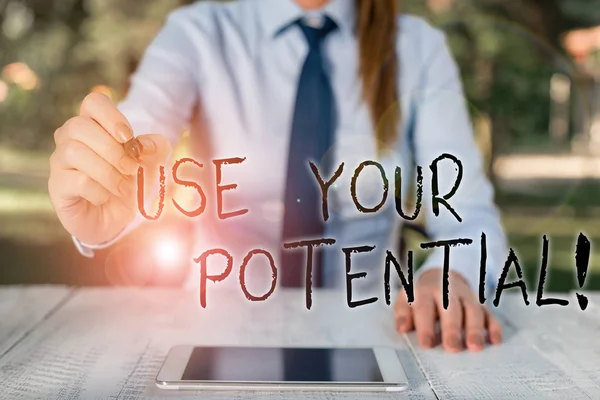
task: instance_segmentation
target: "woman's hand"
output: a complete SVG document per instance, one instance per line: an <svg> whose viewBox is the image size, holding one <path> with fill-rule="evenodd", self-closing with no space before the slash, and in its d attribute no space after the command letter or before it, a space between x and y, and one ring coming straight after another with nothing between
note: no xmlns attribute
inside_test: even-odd
<svg viewBox="0 0 600 400"><path fill-rule="evenodd" d="M449 293L449 305L447 310L443 309L442 286L442 268L427 271L421 275L415 284L415 301L409 306L404 291L399 295L395 304L394 314L397 331L402 334L416 329L419 345L424 348L433 348L439 343L438 335L436 331L436 320L440 321L441 341L444 349L449 352L458 352L463 350L466 343L466 348L471 351L479 351L483 349L486 341L486 330L488 334L487 339L491 344L500 344L502 340L502 329L501 325L488 308L480 304L477 295L471 289L461 274L451 271L449 275L450 288Z"/></svg>
<svg viewBox="0 0 600 400"><path fill-rule="evenodd" d="M135 217L137 208L136 195L137 186L135 177L140 164L146 168L146 182L156 182L154 178L158 173L158 165L164 162L170 152L170 143L163 135L146 135L137 137L143 147L139 160L135 160L126 154L122 144L133 138L133 132L129 123L106 95L94 93L87 96L81 106L80 115L69 120L54 133L56 148L50 159L50 174L48 186L51 201L62 224L70 234L87 244L94 245L106 242L117 236Z"/></svg>

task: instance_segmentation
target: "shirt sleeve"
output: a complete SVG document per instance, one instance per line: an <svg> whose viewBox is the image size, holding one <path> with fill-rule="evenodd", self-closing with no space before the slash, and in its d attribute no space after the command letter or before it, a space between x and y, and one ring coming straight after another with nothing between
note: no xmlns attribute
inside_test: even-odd
<svg viewBox="0 0 600 400"><path fill-rule="evenodd" d="M131 78L131 84L128 94L118 107L128 120L133 128L135 136L146 134L164 134L174 147L178 141L181 134L191 119L198 95L197 61L195 46L188 33L192 31L191 22L186 16L185 8L174 11L170 14L165 25L146 50L137 70ZM94 250L103 249L111 246L142 223L144 218L138 213L133 222L115 238L103 244L91 246L72 238L79 252L86 257L94 257Z"/></svg>
<svg viewBox="0 0 600 400"><path fill-rule="evenodd" d="M442 32L431 28L427 43L430 50L423 61L421 80L416 98L416 113L413 132L415 163L423 167L423 205L422 212L426 213L426 228L433 241L453 240L460 238L472 239L474 243L450 248L449 270L458 272L467 280L474 291L478 290L480 277L481 237L484 232L487 240L487 266L486 283L489 288L495 286L499 272L507 255L507 245L498 210L494 202L494 190L484 171L481 153L476 144L458 69L447 45L446 39ZM435 215L432 208L432 162L443 154L449 154L457 158L462 164L463 176L457 191L447 202L462 219L462 223L443 205L439 205L439 216ZM458 176L458 166L450 160L442 160L437 165L440 197L449 194ZM444 247L428 250L429 256L417 275L429 269L442 267L444 260Z"/></svg>

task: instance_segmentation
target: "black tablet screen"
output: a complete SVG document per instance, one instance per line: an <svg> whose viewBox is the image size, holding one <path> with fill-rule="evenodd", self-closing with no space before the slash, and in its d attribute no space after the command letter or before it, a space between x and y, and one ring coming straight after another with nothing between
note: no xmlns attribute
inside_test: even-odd
<svg viewBox="0 0 600 400"><path fill-rule="evenodd" d="M183 381L232 381L251 382L255 381L286 382L382 382L383 380L372 349L337 349L279 348L235 348L197 347L193 350L182 377Z"/></svg>

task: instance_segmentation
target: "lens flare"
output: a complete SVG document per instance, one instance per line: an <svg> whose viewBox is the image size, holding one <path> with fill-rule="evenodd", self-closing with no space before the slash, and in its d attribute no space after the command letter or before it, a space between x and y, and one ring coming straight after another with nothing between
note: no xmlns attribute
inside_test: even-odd
<svg viewBox="0 0 600 400"><path fill-rule="evenodd" d="M185 247L181 240L173 236L164 235L157 238L154 247L154 256L159 268L178 268L184 265Z"/></svg>

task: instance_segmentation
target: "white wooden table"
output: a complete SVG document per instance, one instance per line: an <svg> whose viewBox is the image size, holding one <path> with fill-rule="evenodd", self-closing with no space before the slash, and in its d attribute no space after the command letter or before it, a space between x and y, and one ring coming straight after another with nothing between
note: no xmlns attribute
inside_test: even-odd
<svg viewBox="0 0 600 400"><path fill-rule="evenodd" d="M93 399L186 398L193 396L205 399L355 399L488 399L523 398L521 399L600 399L600 339L600 295L590 294L590 307L583 313L573 300L569 307L525 307L520 297L504 296L497 313L505 328L505 344L476 353L446 354L440 349L420 350L414 334L399 335L394 332L391 309L382 302L350 311L345 302L345 293L315 292L313 309L305 310L303 292L277 292L267 302L250 304L239 292L209 292L208 309L201 309L195 293L181 290L115 288L20 287L0 287L0 399ZM403 393L383 394L203 393L164 392L154 387L154 378L170 347L177 344L274 346L281 345L314 346L351 346L384 345L395 346L410 382L410 388Z"/></svg>

